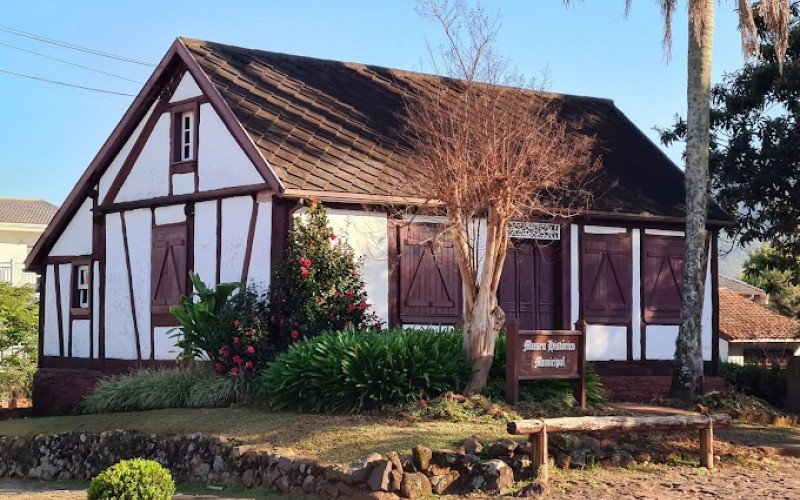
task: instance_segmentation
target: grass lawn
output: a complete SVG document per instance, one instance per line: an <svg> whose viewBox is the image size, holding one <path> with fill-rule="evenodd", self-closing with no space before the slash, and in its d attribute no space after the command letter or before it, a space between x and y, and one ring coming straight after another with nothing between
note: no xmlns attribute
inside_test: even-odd
<svg viewBox="0 0 800 500"><path fill-rule="evenodd" d="M392 451L407 453L418 443L433 448L450 448L476 433L486 440L508 437L504 423L455 423L442 421L413 423L379 417L312 415L284 412L274 412L257 408L226 408L222 409L171 409L133 412L19 419L0 422L0 435L24 435L53 434L76 430L94 432L106 430L125 429L157 434L179 434L202 433L234 438L246 444L273 446L285 452L289 448L299 455L329 463L350 463L372 452L385 453Z"/></svg>

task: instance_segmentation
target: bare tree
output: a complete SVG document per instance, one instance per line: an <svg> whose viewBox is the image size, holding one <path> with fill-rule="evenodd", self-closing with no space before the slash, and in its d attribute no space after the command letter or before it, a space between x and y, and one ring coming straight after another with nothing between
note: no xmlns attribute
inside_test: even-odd
<svg viewBox="0 0 800 500"><path fill-rule="evenodd" d="M703 393L703 369L701 331L706 270L708 259L707 250L708 236L706 228L709 184L708 165L710 122L710 89L715 0L687 0L689 13L688 71L687 92L687 134L685 175L686 195L686 253L682 309L670 396L688 401ZM778 64L781 68L788 45L788 29L790 14L790 0L760 0L756 7L766 29L773 37ZM758 55L759 47L753 8L750 0L737 0L742 49L746 57ZM660 6L664 25L663 42L668 60L671 54L671 31L673 15L679 4L679 0L656 0ZM626 15L630 9L633 0L625 0ZM564 4L571 4L575 0L564 0Z"/></svg>
<svg viewBox="0 0 800 500"><path fill-rule="evenodd" d="M455 243L464 293L464 352L474 366L474 375L465 392L471 394L480 391L486 383L498 334L504 322L505 314L498 305L497 292L509 242L508 225L511 220L524 220L533 216L547 218L564 214L564 207L575 206L585 198L584 183L596 168L597 160L591 157L592 138L570 129L559 117L559 97L533 90L521 76L509 70L507 61L494 53L493 48L499 24L479 7L469 8L461 1L427 0L419 2L419 10L442 28L447 43L440 50L430 49L436 68L457 79L445 79L439 88L419 87L408 104L406 129L418 170L407 179L430 202L428 207L446 214L446 234ZM485 234L485 245L473 236L475 226Z"/></svg>

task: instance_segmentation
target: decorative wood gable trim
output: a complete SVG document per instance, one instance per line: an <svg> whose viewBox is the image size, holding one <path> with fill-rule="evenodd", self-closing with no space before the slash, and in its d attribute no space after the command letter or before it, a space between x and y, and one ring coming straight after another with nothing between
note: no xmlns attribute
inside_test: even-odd
<svg viewBox="0 0 800 500"><path fill-rule="evenodd" d="M26 260L26 268L31 271L42 272L47 254L57 239L76 212L85 198L94 187L155 102L163 103L166 107L153 113L157 118L170 103L164 97L173 93L185 71L191 74L209 102L245 153L255 166L273 192L280 193L284 190L277 176L265 160L215 87L180 39L176 39L99 151L82 175L50 223L40 237ZM114 198L106 196L101 205L107 205ZM141 136L150 135L143 132Z"/></svg>

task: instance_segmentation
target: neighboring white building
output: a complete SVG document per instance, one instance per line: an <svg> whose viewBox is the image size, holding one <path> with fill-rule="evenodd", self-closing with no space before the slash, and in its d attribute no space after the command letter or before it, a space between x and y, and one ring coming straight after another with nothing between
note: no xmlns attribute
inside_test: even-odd
<svg viewBox="0 0 800 500"><path fill-rule="evenodd" d="M24 271L26 258L36 242L45 229L57 210L56 206L42 199L0 198L0 282L6 282L17 286L22 285L36 285L37 274Z"/></svg>
<svg viewBox="0 0 800 500"><path fill-rule="evenodd" d="M440 217L404 221L386 210L388 205L409 206L421 201L404 180L414 161L402 137L402 117L410 90L459 92L457 85L445 84L440 77L376 67L267 52L181 38L177 39L69 196L27 260L30 269L43 273L40 384L41 400L61 398L80 369L106 373L173 361L177 352L167 332L177 324L167 310L190 291L187 273L193 269L207 283L238 281L268 288L272 264L282 258L292 217L304 198L314 196L328 206L332 227L364 260L363 271L370 303L387 325L453 325L461 319L463 302L453 246L434 237L442 228ZM526 329L565 329L580 319L588 321L587 359L622 366L627 375L654 374L669 368L678 329L683 272L684 174L607 99L548 94L561 103L564 121L578 134L594 135L602 164L593 207L577 219L516 221L509 229L513 242L498 294L503 309ZM717 233L731 219L714 203L709 208L710 253L702 329L704 358L715 367L719 348L716 323Z"/></svg>

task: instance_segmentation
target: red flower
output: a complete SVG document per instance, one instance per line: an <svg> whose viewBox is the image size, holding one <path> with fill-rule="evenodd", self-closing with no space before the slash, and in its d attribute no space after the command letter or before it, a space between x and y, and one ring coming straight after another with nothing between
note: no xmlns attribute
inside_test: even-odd
<svg viewBox="0 0 800 500"><path fill-rule="evenodd" d="M218 362L214 364L214 366L216 373L220 373L223 371L223 367L222 363Z"/></svg>
<svg viewBox="0 0 800 500"><path fill-rule="evenodd" d="M300 273L303 278L308 278L310 274L310 271L305 267L301 267Z"/></svg>
<svg viewBox="0 0 800 500"><path fill-rule="evenodd" d="M240 343L240 339L237 335L237 337L234 337L233 340L234 344L238 344Z"/></svg>
<svg viewBox="0 0 800 500"><path fill-rule="evenodd" d="M252 370L254 366L253 363L254 362L249 361L245 364L245 368L249 370Z"/></svg>
<svg viewBox="0 0 800 500"><path fill-rule="evenodd" d="M242 358L237 355L233 357L233 362L239 365L241 365L244 361Z"/></svg>
<svg viewBox="0 0 800 500"><path fill-rule="evenodd" d="M219 354L224 357L225 357L229 356L230 352L229 348L226 346L224 346L219 349Z"/></svg>
<svg viewBox="0 0 800 500"><path fill-rule="evenodd" d="M309 201L310 206L314 207L315 206L319 203L318 202L317 198L313 197L311 197L310 196Z"/></svg>
<svg viewBox="0 0 800 500"><path fill-rule="evenodd" d="M381 332L382 331L382 327L381 324L377 324L375 327L375 329L377 332Z"/></svg>
<svg viewBox="0 0 800 500"><path fill-rule="evenodd" d="M367 306L366 302L362 301L359 303L359 307L361 310L365 310L367 307Z"/></svg>
<svg viewBox="0 0 800 500"><path fill-rule="evenodd" d="M348 300L353 299L354 296L352 292L348 291L345 294L345 296Z"/></svg>
<svg viewBox="0 0 800 500"><path fill-rule="evenodd" d="M253 354L255 353L255 349L254 346L250 345L252 346L248 346L246 350L248 354Z"/></svg>
<svg viewBox="0 0 800 500"><path fill-rule="evenodd" d="M311 260L306 257L300 256L297 260L300 265L307 268L311 267L313 263Z"/></svg>
<svg viewBox="0 0 800 500"><path fill-rule="evenodd" d="M353 304L349 304L347 307L347 309L350 313L351 312L355 310L355 306Z"/></svg>
<svg viewBox="0 0 800 500"><path fill-rule="evenodd" d="M235 375L237 375L239 372L239 368L235 366L230 369L230 374Z"/></svg>
<svg viewBox="0 0 800 500"><path fill-rule="evenodd" d="M238 329L240 325L240 322L238 320L234 320L232 323L234 328Z"/></svg>
<svg viewBox="0 0 800 500"><path fill-rule="evenodd" d="M330 237L331 240L336 240L337 236L332 232L331 232L329 237Z"/></svg>
<svg viewBox="0 0 800 500"><path fill-rule="evenodd" d="M297 340L299 337L299 332L296 330L292 330L290 334L290 335L293 340Z"/></svg>

